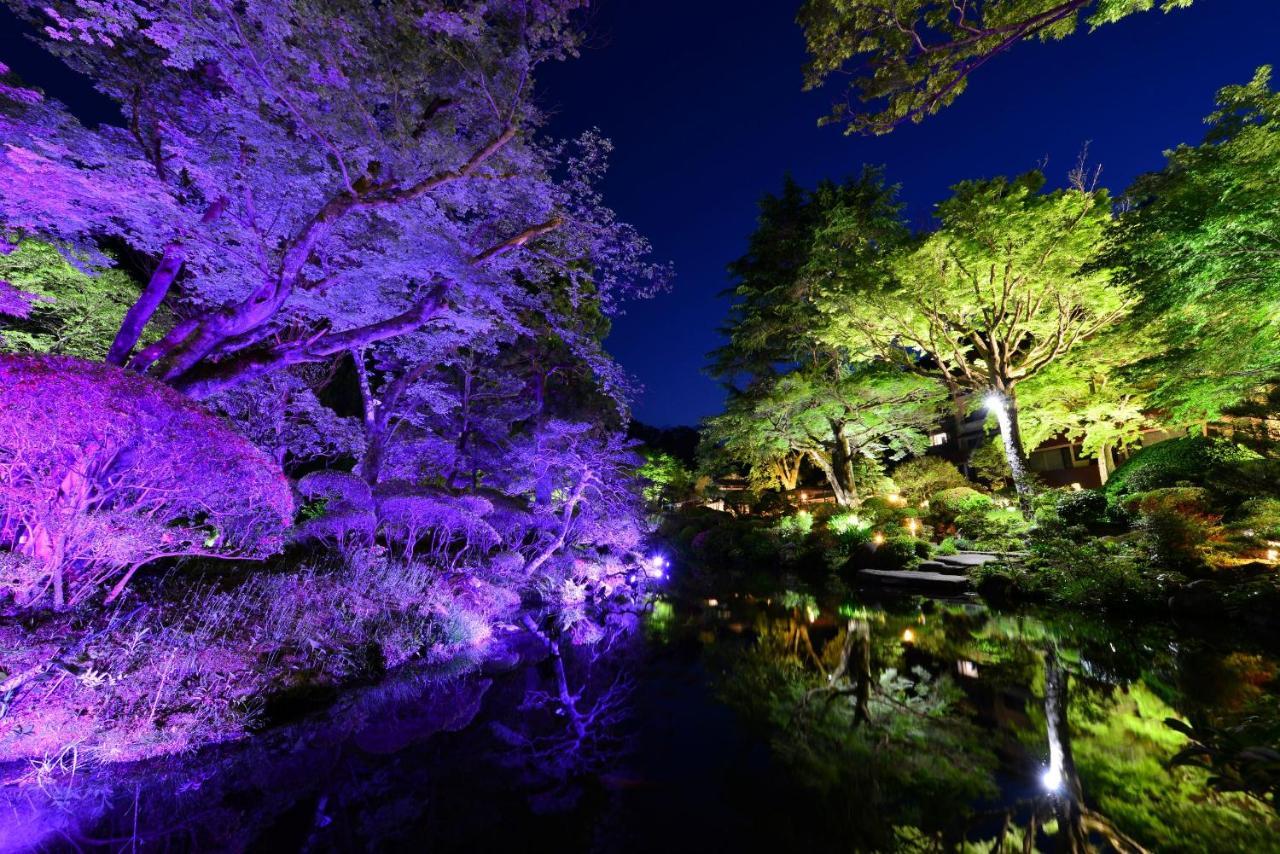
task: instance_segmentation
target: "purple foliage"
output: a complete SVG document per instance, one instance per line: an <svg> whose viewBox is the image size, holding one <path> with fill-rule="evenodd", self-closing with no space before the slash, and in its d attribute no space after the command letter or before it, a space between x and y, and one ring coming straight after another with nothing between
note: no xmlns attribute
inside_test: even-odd
<svg viewBox="0 0 1280 854"><path fill-rule="evenodd" d="M137 567L163 557L197 555L260 559L279 550L293 513L287 480L266 456L197 404L159 383L115 367L70 358L0 355L0 547L26 557L29 571L2 580L8 591L27 605L50 594L54 605L82 601L110 580L117 579L109 599L118 595Z"/></svg>
<svg viewBox="0 0 1280 854"><path fill-rule="evenodd" d="M0 316L6 316L24 319L29 316L33 303L41 299L40 296L18 289L8 282L0 280Z"/></svg>

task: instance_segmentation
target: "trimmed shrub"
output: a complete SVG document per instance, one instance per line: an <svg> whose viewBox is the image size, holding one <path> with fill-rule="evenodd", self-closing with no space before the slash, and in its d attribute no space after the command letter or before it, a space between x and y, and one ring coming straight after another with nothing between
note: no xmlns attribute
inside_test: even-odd
<svg viewBox="0 0 1280 854"><path fill-rule="evenodd" d="M969 487L969 482L954 464L939 457L924 456L911 459L901 464L892 471L892 478L901 494L913 503L917 503L943 490L958 488Z"/></svg>
<svg viewBox="0 0 1280 854"><path fill-rule="evenodd" d="M1126 528L1129 522L1126 511L1121 507L1109 502L1105 493L1100 490L1065 491L1057 495L1053 508L1058 520L1065 525L1083 527L1093 533L1104 533Z"/></svg>
<svg viewBox="0 0 1280 854"><path fill-rule="evenodd" d="M948 524L954 523L960 514L980 510L987 510L995 507L994 501L989 497L969 487L957 487L938 492L930 498L929 516L937 523Z"/></svg>
<svg viewBox="0 0 1280 854"><path fill-rule="evenodd" d="M893 570L912 569L917 565L921 556L917 551L918 545L923 542L911 536L897 535L889 538L868 554L867 561L870 568ZM927 556L927 544L924 544L926 549Z"/></svg>
<svg viewBox="0 0 1280 854"><path fill-rule="evenodd" d="M1029 525L1017 509L976 506L960 513L956 519L957 528L964 537L974 542L979 549L997 551L1012 551L1024 548Z"/></svg>
<svg viewBox="0 0 1280 854"><path fill-rule="evenodd" d="M1127 496L1185 484L1196 486L1212 486L1216 481L1229 480L1231 470L1244 464L1256 462L1262 459L1257 453L1221 437L1188 436L1163 442L1142 449L1113 473L1104 488L1105 493L1114 503L1121 503Z"/></svg>
<svg viewBox="0 0 1280 854"><path fill-rule="evenodd" d="M1280 499L1270 498L1257 498L1245 502L1236 510L1236 518L1233 526L1243 531L1252 531L1254 536L1266 540L1280 540Z"/></svg>

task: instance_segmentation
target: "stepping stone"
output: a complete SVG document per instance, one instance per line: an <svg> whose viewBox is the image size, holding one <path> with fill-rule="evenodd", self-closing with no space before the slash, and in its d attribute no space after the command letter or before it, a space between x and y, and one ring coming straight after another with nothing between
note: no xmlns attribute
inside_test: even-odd
<svg viewBox="0 0 1280 854"><path fill-rule="evenodd" d="M863 569L858 572L857 579L887 584L912 587L946 593L960 593L968 590L970 586L968 579L964 576L950 575L933 572L911 571L898 571Z"/></svg>
<svg viewBox="0 0 1280 854"><path fill-rule="evenodd" d="M947 562L941 557L935 560L925 560L920 562L915 570L919 571L937 573L947 575L966 575L966 566Z"/></svg>
<svg viewBox="0 0 1280 854"><path fill-rule="evenodd" d="M939 555L934 557L935 561L959 567L969 567L978 566L998 560L1003 557L994 553L980 552L960 552L954 555Z"/></svg>

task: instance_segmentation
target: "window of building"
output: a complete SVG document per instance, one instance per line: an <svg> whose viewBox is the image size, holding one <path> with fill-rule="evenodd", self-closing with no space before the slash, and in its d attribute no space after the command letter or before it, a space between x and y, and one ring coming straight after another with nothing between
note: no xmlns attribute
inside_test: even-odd
<svg viewBox="0 0 1280 854"><path fill-rule="evenodd" d="M930 435L930 441L932 446L936 447L944 445L947 443L949 436L948 432L941 432Z"/></svg>

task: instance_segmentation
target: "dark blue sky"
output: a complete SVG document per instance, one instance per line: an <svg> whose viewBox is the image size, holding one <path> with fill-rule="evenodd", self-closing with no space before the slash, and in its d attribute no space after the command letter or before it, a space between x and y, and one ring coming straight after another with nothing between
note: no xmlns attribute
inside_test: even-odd
<svg viewBox="0 0 1280 854"><path fill-rule="evenodd" d="M1192 8L1167 14L1148 13L1057 44L1022 44L978 73L956 104L938 116L879 138L845 137L837 127L816 127L833 94L801 92L804 43L793 19L799 0L595 0L592 43L580 59L543 70L541 101L555 112L552 131L563 136L596 125L616 143L614 166L605 188L610 203L650 238L659 257L675 262L676 277L672 291L645 303L632 303L614 325L608 347L646 388L634 411L640 420L659 425L691 424L719 410L722 390L701 372L727 311L725 266L744 251L760 194L776 189L788 171L805 185L857 171L863 163L886 164L890 181L901 183L913 223L927 224L931 208L959 180L1027 170L1045 161L1050 182L1061 183L1087 141L1091 160L1103 166L1102 182L1118 193L1139 173L1160 167L1164 150L1183 142L1199 142L1215 91L1224 84L1248 81L1258 64L1280 64L1280 0L1199 0Z"/></svg>

